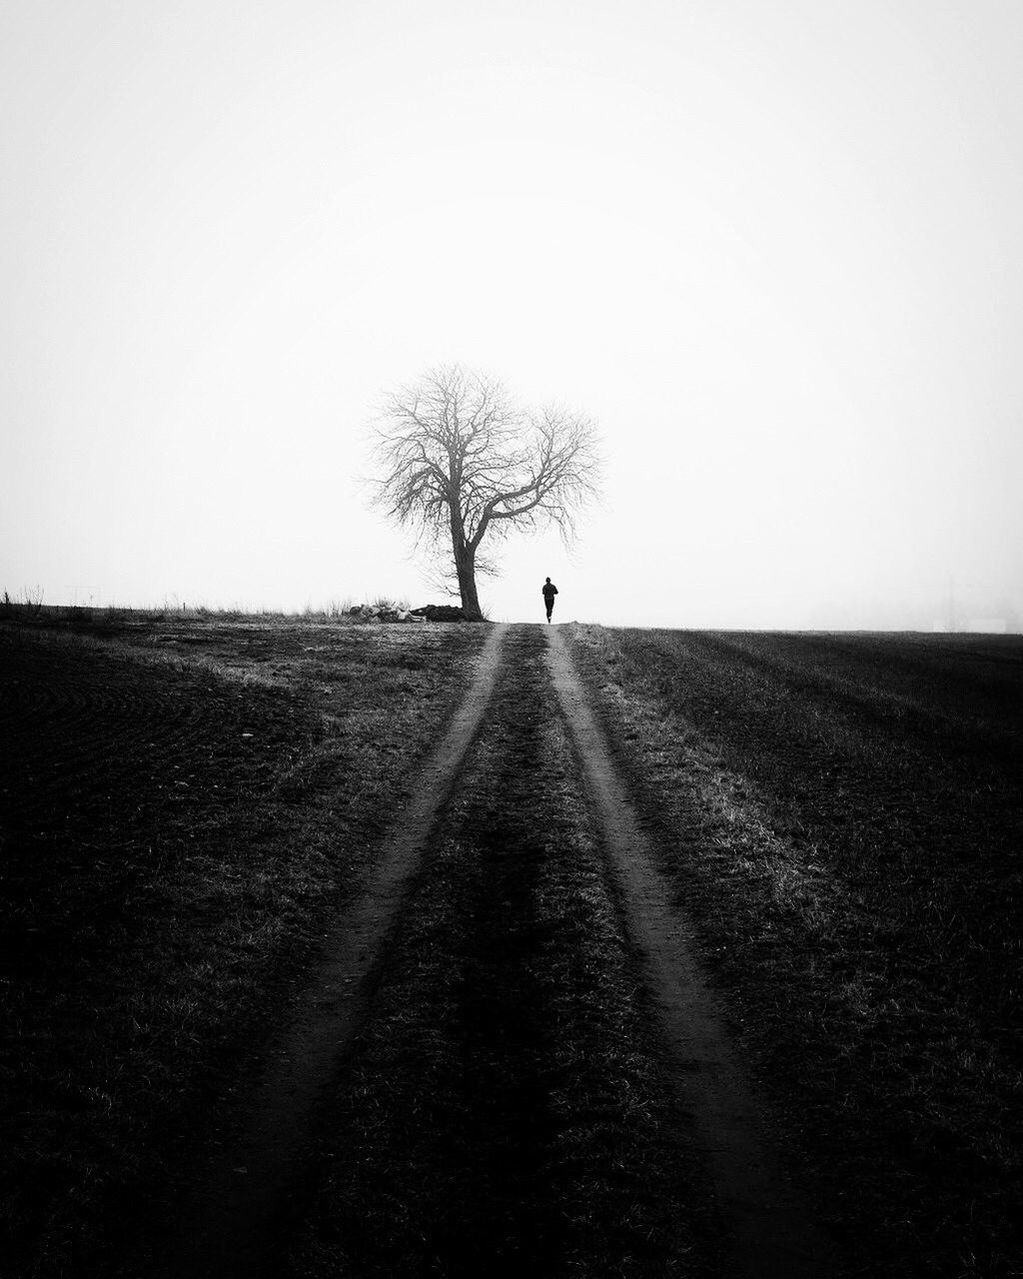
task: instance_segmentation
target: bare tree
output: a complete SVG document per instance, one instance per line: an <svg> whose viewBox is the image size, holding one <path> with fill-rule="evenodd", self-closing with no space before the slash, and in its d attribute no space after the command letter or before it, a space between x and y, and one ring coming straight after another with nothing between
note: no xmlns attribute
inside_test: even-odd
<svg viewBox="0 0 1023 1279"><path fill-rule="evenodd" d="M376 456L379 467L376 501L399 525L410 526L442 553L450 545L454 572L466 617L482 619L475 574L491 567L479 552L485 536L497 541L515 525L532 527L554 523L567 538L573 536L575 515L595 494L599 467L593 426L585 417L554 406L535 413L520 409L500 383L456 365L430 371L416 383L388 396L376 430Z"/></svg>

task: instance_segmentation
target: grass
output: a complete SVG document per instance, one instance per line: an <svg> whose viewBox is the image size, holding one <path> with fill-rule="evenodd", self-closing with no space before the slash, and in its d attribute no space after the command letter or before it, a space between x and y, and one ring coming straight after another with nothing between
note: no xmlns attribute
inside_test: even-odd
<svg viewBox="0 0 1023 1279"><path fill-rule="evenodd" d="M0 686L6 715L0 753L0 829L4 842L2 928L12 962L4 972L0 1074L8 1106L2 1216L5 1263L14 1273L41 1277L104 1268L118 1248L119 1217L130 1201L133 1213L175 1165L187 1167L191 1142L210 1128L242 1048L261 1033L315 952L324 920L353 890L415 767L454 708L482 635L474 629L309 627L307 623L197 623L177 617L110 637L103 618L89 635L18 625L0 627Z"/></svg>
<svg viewBox="0 0 1023 1279"><path fill-rule="evenodd" d="M704 955L727 993L756 1069L798 1140L792 1158L810 1169L831 1224L871 1275L1009 1276L1020 1263L1020 1028L1019 851L1023 648L1016 640L932 640L609 631L580 627L573 645L686 907L697 920Z"/></svg>
<svg viewBox="0 0 1023 1279"><path fill-rule="evenodd" d="M90 630L97 627L142 627L186 621L201 621L217 623L274 622L313 622L337 624L345 622L356 602L350 598L334 600L319 608L308 604L300 610L254 610L205 605L167 604L161 607L145 608L116 605L44 604L42 591L37 589L23 592L22 600L14 600L6 591L0 603L0 621L35 623L51 627L64 626L74 629ZM379 609L402 610L410 608L408 602L378 595L369 602Z"/></svg>

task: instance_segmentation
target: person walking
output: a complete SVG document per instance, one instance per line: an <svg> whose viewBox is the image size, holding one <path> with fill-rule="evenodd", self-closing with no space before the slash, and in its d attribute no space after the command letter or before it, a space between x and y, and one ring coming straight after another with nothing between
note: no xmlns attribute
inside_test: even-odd
<svg viewBox="0 0 1023 1279"><path fill-rule="evenodd" d="M543 596L546 608L546 614L548 623L550 623L554 604L554 598L558 593L558 589L551 581L550 577L548 576L542 589Z"/></svg>

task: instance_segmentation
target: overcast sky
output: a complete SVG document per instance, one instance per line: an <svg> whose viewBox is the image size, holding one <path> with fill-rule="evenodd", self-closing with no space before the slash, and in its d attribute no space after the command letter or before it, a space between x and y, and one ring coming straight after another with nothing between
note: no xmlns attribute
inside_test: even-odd
<svg viewBox="0 0 1023 1279"><path fill-rule="evenodd" d="M0 332L0 589L66 602L292 607L379 595L438 600L428 568L366 502L366 428L384 392L436 364L458 361L500 377L529 404L557 400L598 420L606 454L605 492L570 553L553 537L512 539L482 597L495 618L540 620L543 576L558 582L560 619L694 626L903 625L941 613L951 587L974 614L1023 607L1023 5L1017 0L417 0L248 0L0 0Z"/></svg>

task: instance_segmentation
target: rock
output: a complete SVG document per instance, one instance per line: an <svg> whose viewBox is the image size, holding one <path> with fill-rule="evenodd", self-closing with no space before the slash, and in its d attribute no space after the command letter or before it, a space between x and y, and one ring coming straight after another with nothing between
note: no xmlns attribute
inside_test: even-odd
<svg viewBox="0 0 1023 1279"><path fill-rule="evenodd" d="M424 622L427 618L424 613L440 608L442 612L453 612L461 616L461 609L450 610L447 606L428 606L426 610L410 610L398 607L383 607L376 605L363 604L354 606L348 610L347 615L354 621L392 623ZM456 618L444 617L439 620L459 620Z"/></svg>
<svg viewBox="0 0 1023 1279"><path fill-rule="evenodd" d="M462 607L449 605L426 605L411 611L416 615L424 617L428 621L461 621L466 619Z"/></svg>

